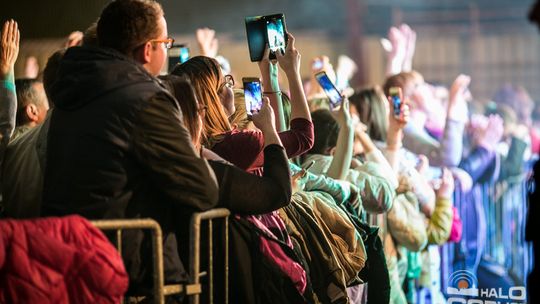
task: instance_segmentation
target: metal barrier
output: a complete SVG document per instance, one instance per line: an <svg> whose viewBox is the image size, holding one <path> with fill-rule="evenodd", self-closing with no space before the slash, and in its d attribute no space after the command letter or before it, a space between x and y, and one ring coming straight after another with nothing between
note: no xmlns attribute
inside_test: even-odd
<svg viewBox="0 0 540 304"><path fill-rule="evenodd" d="M505 267L513 278L517 280L517 285L525 285L527 275L532 268L532 257L529 244L525 243L525 228L527 212L527 186L525 178L520 176L497 184L492 187L488 185L484 185L482 191L487 198L483 202L487 220L487 236L486 249L484 253L484 257L488 258Z"/></svg>
<svg viewBox="0 0 540 304"><path fill-rule="evenodd" d="M122 245L122 231L133 229L146 229L152 231L153 266L153 293L154 303L165 304L165 296L176 294L183 294L187 296L191 296L190 303L199 304L199 296L202 292L202 288L200 282L200 277L206 273L200 271L200 239L201 221L208 220L209 231L208 235L209 247L209 267L208 271L209 279L208 287L209 293L209 303L213 303L213 269L212 265L213 255L213 220L220 219L224 219L224 228L223 230L225 242L224 288L225 294L225 301L228 302L228 238L228 218L230 214L229 210L222 208L192 214L190 232L190 281L185 284L164 285L162 231L158 223L152 219L130 219L108 220L100 220L92 221L93 225L102 230L116 230L116 247L120 254Z"/></svg>
<svg viewBox="0 0 540 304"><path fill-rule="evenodd" d="M526 278L532 267L532 248L525 240L525 229L528 206L527 201L528 193L527 174L513 177L501 182L478 185L480 195L483 214L477 216L484 216L486 224L486 239L485 248L482 254L483 258L497 263L505 268L510 276L516 281L516 285L526 286ZM443 290L448 286L448 278L454 271L466 269L464 258L459 247L465 244L446 244L441 249L442 262L441 269L441 278ZM460 211L464 203L473 203L466 197L471 194L463 194L458 188L454 196L454 204ZM464 222L463 230L471 229ZM455 261L463 261L463 263L456 264Z"/></svg>

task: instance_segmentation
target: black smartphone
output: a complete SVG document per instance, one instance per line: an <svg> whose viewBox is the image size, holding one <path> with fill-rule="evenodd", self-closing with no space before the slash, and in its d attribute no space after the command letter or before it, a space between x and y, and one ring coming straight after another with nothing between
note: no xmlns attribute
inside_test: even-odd
<svg viewBox="0 0 540 304"><path fill-rule="evenodd" d="M399 117L401 113L401 107L402 103L401 99L399 95L399 87L392 87L389 89L389 93L393 106L394 110L393 113L395 117Z"/></svg>
<svg viewBox="0 0 540 304"><path fill-rule="evenodd" d="M340 105L343 99L341 94L339 90L337 89L328 76L325 71L320 71L322 72L319 72L315 75L316 79L321 87L322 87L325 93L328 97L330 101L331 108L334 108Z"/></svg>
<svg viewBox="0 0 540 304"><path fill-rule="evenodd" d="M246 17L245 20L247 40L250 56L250 60L253 62L261 61L265 50L266 44L268 44L270 49L270 58L275 59L275 53L278 49L284 51L287 43L285 19L283 14L275 14L273 15Z"/></svg>
<svg viewBox="0 0 540 304"><path fill-rule="evenodd" d="M168 72L170 73L174 68L177 64L181 64L185 62L190 59L189 47L185 44L176 44L178 45L173 45L168 51Z"/></svg>
<svg viewBox="0 0 540 304"><path fill-rule="evenodd" d="M245 77L247 78L242 78L244 90L245 101L246 111L249 119L254 114L258 112L262 107L263 102L262 97L262 89L260 79L251 77Z"/></svg>

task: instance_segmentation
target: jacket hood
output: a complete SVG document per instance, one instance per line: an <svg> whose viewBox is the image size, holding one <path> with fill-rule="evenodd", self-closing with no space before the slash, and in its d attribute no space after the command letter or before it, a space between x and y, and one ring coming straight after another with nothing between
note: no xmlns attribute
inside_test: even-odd
<svg viewBox="0 0 540 304"><path fill-rule="evenodd" d="M82 47L73 47L67 50L60 64L57 74L57 78L51 89L50 96L56 107L65 110L73 110L81 107L91 102L97 98L119 88L139 83L157 81L154 77L149 74L140 64L116 51L115 50L91 46L84 46Z"/></svg>

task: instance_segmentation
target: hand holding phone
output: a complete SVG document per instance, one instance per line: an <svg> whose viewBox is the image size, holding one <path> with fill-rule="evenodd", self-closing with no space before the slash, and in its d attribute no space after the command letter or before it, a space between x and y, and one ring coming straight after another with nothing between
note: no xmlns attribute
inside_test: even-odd
<svg viewBox="0 0 540 304"><path fill-rule="evenodd" d="M262 89L260 79L251 77L242 78L243 82L246 111L249 119L251 119L251 116L261 110L263 102L262 95Z"/></svg>
<svg viewBox="0 0 540 304"><path fill-rule="evenodd" d="M392 107L394 117L399 118L402 112L402 100L400 94L401 89L398 87L392 87L389 89L389 93L391 102L391 109Z"/></svg>
<svg viewBox="0 0 540 304"><path fill-rule="evenodd" d="M269 144L275 144L282 145L278 135L277 134L275 126L275 116L269 100L268 97L263 97L263 102L261 108L257 113L252 114L251 119L253 123L258 129L262 131L265 143L265 146Z"/></svg>
<svg viewBox="0 0 540 304"><path fill-rule="evenodd" d="M314 164L315 164L315 160L312 160L306 167L302 168L303 172L304 170L305 172L302 177L305 176L305 175Z"/></svg>
<svg viewBox="0 0 540 304"><path fill-rule="evenodd" d="M343 100L343 98L340 92L339 91L332 82L326 73L326 72L323 71L316 74L315 77L319 84L323 89L325 93L328 97L330 101L331 108L334 108L340 105Z"/></svg>
<svg viewBox="0 0 540 304"><path fill-rule="evenodd" d="M287 34L284 15L282 14L275 14L273 15L246 17L245 19L246 31L250 56L250 60L253 62L260 61L263 57L264 51L267 44L270 51L270 59L276 59L276 52L284 53L287 43Z"/></svg>

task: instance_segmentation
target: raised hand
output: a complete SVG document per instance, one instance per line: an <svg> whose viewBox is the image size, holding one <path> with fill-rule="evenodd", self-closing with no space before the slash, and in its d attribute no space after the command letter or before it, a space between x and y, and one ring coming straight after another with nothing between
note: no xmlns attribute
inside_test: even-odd
<svg viewBox="0 0 540 304"><path fill-rule="evenodd" d="M490 115L487 120L487 124L485 126L481 126L477 128L473 131L473 138L476 146L480 146L492 151L496 148L497 145L500 141L504 132L503 121L501 117L497 115Z"/></svg>
<svg viewBox="0 0 540 304"><path fill-rule="evenodd" d="M75 31L69 34L64 45L65 48L67 48L75 46L80 46L82 43L83 38L84 34L82 32L78 31Z"/></svg>
<svg viewBox="0 0 540 304"><path fill-rule="evenodd" d="M252 114L252 118L253 122L257 128L264 132L275 130L275 119L273 110L270 105L268 97L263 97L263 104L259 112Z"/></svg>
<svg viewBox="0 0 540 304"><path fill-rule="evenodd" d="M345 89L348 85L349 81L354 75L357 72L358 68L357 64L349 57L345 55L339 55L337 67L335 72L336 74L336 86L341 90Z"/></svg>
<svg viewBox="0 0 540 304"><path fill-rule="evenodd" d="M269 81L273 78L278 76L277 60L270 60L269 57L270 51L268 45L266 45L265 50L263 56L259 62L257 63L260 71L264 81L265 77L269 77ZM266 84L264 84L265 86L266 88Z"/></svg>
<svg viewBox="0 0 540 304"><path fill-rule="evenodd" d="M351 126L352 126L352 122L351 115L349 109L349 100L345 97L343 97L343 101L339 109L338 110L333 112L337 121L340 126L340 127Z"/></svg>
<svg viewBox="0 0 540 304"><path fill-rule="evenodd" d="M288 42L284 54L281 54L281 52L276 52L276 57L278 62L280 66L286 74L295 74L300 72L300 65L301 55L295 46L295 39L293 35L287 32L288 38Z"/></svg>
<svg viewBox="0 0 540 304"><path fill-rule="evenodd" d="M219 47L218 39L215 36L215 30L208 28L200 28L196 30L196 37L200 50L201 55L214 58L217 56Z"/></svg>
<svg viewBox="0 0 540 304"><path fill-rule="evenodd" d="M14 64L17 59L19 51L20 32L19 31L17 22L13 20L5 21L2 31L0 46L0 75L1 79L5 79L9 75L13 75Z"/></svg>
<svg viewBox="0 0 540 304"><path fill-rule="evenodd" d="M437 196L440 197L450 199L452 198L455 186L454 183L454 179L452 175L452 172L446 168L442 168L442 174L439 187L436 191Z"/></svg>
<svg viewBox="0 0 540 304"><path fill-rule="evenodd" d="M450 90L448 110L448 117L455 120L462 121L467 121L468 117L468 111L466 98L469 93L468 89L471 79L468 75L460 74L455 80L452 85Z"/></svg>
<svg viewBox="0 0 540 304"><path fill-rule="evenodd" d="M399 88L399 97L401 101L400 106L400 115L396 117L394 114L394 103L391 96L388 97L388 101L390 110L388 115L389 123L389 129L394 128L399 129L403 129L408 122L410 117L410 111L408 101L404 99L403 94L401 88Z"/></svg>
<svg viewBox="0 0 540 304"><path fill-rule="evenodd" d="M401 101L400 106L400 112L399 116L394 115L394 103L391 96L388 97L389 109L388 118L387 143L387 148L391 150L395 150L400 148L402 144L402 131L408 122L410 115L409 106L407 102L404 98L401 88L399 88L399 97Z"/></svg>
<svg viewBox="0 0 540 304"><path fill-rule="evenodd" d="M388 34L388 39L382 39L381 42L384 42L383 47L387 53L388 60L387 65L387 75L394 75L402 72L404 62L406 53L406 38L403 34L399 29L395 27L391 27Z"/></svg>
<svg viewBox="0 0 540 304"><path fill-rule="evenodd" d="M403 24L399 27L401 32L405 38L405 52L403 66L403 72L407 72L412 70L412 63L415 52L416 42L416 32L410 28L407 24Z"/></svg>

